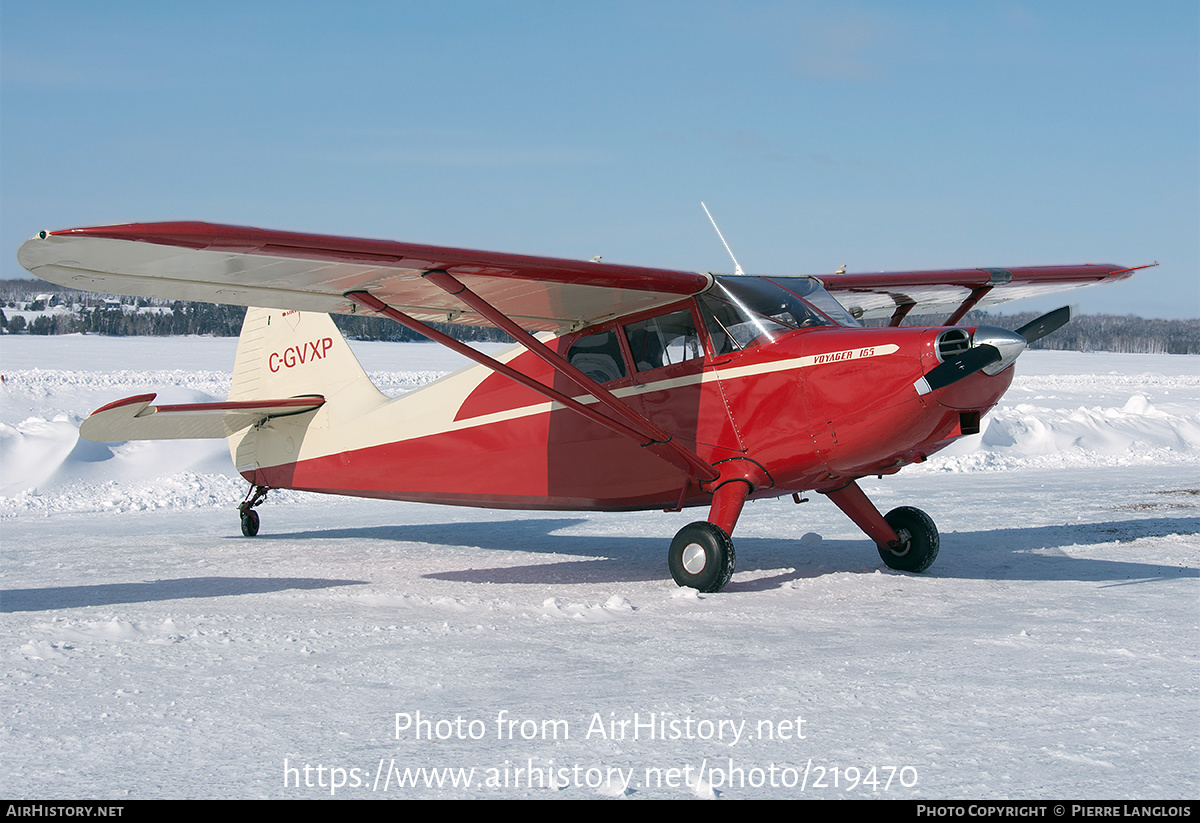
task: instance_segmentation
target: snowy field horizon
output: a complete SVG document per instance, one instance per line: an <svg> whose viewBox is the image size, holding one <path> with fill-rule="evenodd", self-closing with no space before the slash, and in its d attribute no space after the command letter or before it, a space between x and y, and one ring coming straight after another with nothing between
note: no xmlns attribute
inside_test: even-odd
<svg viewBox="0 0 1200 823"><path fill-rule="evenodd" d="M246 490L222 441L99 444L78 440L78 424L91 410L120 397L156 390L164 404L225 398L237 338L0 337L0 621L5 795L32 798L824 798L1191 799L1200 787L1200 356L1028 351L1018 360L1013 386L976 435L895 476L862 484L881 509L917 504L932 516L943 536L940 558L923 576L891 571L856 527L819 494L800 507L787 498L749 503L735 533L739 567L726 591L708 596L676 587L665 567L669 538L700 511L620 513L499 512L272 491L257 539L242 538L235 509ZM350 342L381 391L402 395L463 364L456 356L430 344Z"/></svg>

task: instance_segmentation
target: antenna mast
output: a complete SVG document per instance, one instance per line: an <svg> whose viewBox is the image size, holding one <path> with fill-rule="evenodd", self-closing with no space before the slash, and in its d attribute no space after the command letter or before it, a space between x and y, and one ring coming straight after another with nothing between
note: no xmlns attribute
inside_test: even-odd
<svg viewBox="0 0 1200 823"><path fill-rule="evenodd" d="M743 275L745 274L725 239L721 233L715 221L703 201L701 201L702 207L708 216L713 226L735 265L735 275Z"/></svg>

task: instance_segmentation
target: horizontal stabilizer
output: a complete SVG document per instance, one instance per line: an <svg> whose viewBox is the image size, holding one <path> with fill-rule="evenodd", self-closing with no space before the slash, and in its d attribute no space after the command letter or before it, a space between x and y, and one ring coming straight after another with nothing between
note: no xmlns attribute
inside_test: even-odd
<svg viewBox="0 0 1200 823"><path fill-rule="evenodd" d="M138 440L226 438L241 430L270 418L307 412L318 408L326 402L322 396L308 396L279 399L232 401L176 405L151 405L157 394L151 393L122 399L97 409L80 425L80 436L87 440L102 442Z"/></svg>

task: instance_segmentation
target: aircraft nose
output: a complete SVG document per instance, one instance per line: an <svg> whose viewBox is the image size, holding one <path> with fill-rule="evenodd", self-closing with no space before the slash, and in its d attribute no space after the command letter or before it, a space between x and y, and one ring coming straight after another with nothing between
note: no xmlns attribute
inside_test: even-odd
<svg viewBox="0 0 1200 823"><path fill-rule="evenodd" d="M974 334L972 342L973 348L979 348L985 346L992 346L1000 355L999 360L989 363L982 368L983 372L989 375L995 375L1012 364L1028 345L1026 339L1015 331L993 326L978 326Z"/></svg>
<svg viewBox="0 0 1200 823"><path fill-rule="evenodd" d="M919 395L924 395L957 382L979 371L994 376L1013 363L1028 345L1026 339L1019 333L993 326L979 326L973 335L971 348L946 359L912 384Z"/></svg>

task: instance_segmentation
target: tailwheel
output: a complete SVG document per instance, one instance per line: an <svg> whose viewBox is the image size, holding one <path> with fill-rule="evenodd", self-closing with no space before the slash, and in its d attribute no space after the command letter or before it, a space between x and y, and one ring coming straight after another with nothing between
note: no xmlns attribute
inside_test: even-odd
<svg viewBox="0 0 1200 823"><path fill-rule="evenodd" d="M917 573L923 572L929 568L937 557L940 544L939 534L933 520L922 510L911 507L899 507L889 512L884 518L900 538L898 544L878 545L878 551L885 564L893 569Z"/></svg>
<svg viewBox="0 0 1200 823"><path fill-rule="evenodd" d="M251 487L246 496L238 507L242 534L247 537L252 537L258 534L260 526L260 518L258 513L252 509L265 500L270 487L256 485Z"/></svg>
<svg viewBox="0 0 1200 823"><path fill-rule="evenodd" d="M670 546L668 557L668 564L673 577L678 586L694 588L702 592L718 592L729 582L735 567L735 554L732 540L722 528L706 521L700 521L687 525L677 533Z"/></svg>
<svg viewBox="0 0 1200 823"><path fill-rule="evenodd" d="M243 536L252 537L257 535L260 527L260 518L257 512L252 510L248 510L241 513L241 529Z"/></svg>

